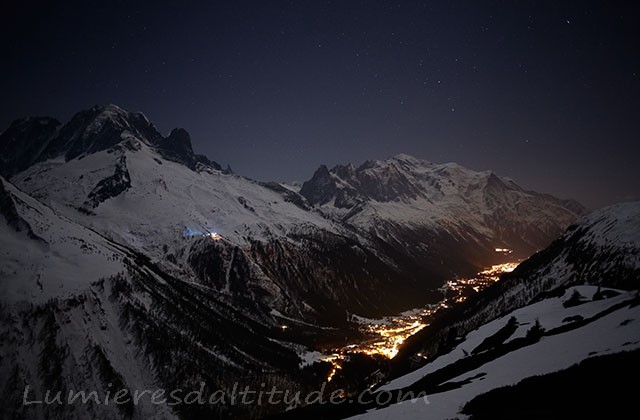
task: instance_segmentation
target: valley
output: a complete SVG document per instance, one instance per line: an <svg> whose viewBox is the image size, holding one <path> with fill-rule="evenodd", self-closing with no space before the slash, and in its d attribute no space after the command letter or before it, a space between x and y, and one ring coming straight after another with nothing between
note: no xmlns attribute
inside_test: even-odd
<svg viewBox="0 0 640 420"><path fill-rule="evenodd" d="M468 278L456 278L447 282L442 288L444 299L439 302L426 307L409 310L394 316L389 316L377 319L370 319L351 314L350 321L357 324L357 328L362 335L359 340L355 340L344 346L324 349L325 354L321 355L318 359L332 363L332 368L326 380L331 381L341 368L344 360L354 353L361 353L371 356L381 356L391 359L397 355L400 347L406 339L420 331L428 325L433 315L441 309L445 309L464 302L469 295L480 292L500 279L500 275L513 271L520 262L509 259L502 263L493 265ZM502 252L503 248L495 251Z"/></svg>

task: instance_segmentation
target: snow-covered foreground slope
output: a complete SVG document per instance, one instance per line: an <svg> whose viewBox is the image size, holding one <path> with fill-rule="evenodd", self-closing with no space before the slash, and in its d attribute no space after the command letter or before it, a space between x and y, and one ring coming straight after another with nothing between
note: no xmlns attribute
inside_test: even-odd
<svg viewBox="0 0 640 420"><path fill-rule="evenodd" d="M503 343L507 343L513 339L526 337L527 332L538 320L543 328L550 330L566 325L571 322L592 318L621 303L635 299L636 292L626 292L613 289L603 289L602 292L616 294L609 299L591 300L593 296L599 289L594 286L576 286L566 290L562 296L543 300L516 310L496 320L492 321L469 333L462 342L455 347L452 351L433 360L422 368L394 380L380 387L379 390L390 390L404 388L418 381L428 374L432 373L468 356L488 337L493 335L506 325L512 316L517 320L517 327ZM559 354L576 355L575 350L588 350L585 354L595 354L599 352L584 345L584 340L565 346L558 346ZM568 307L563 305L575 291L585 298L580 305ZM622 329L622 336L629 333L628 338L634 338L630 332L640 333L640 323L636 323L632 329ZM600 339L598 334L594 334L590 340L597 343ZM621 314L634 313L635 308L626 308L629 310L620 312ZM547 361L551 365L557 362L556 357ZM615 346L621 348L624 341ZM590 326L585 331L592 331ZM600 343L606 347L607 342ZM638 335L635 339L640 340Z"/></svg>
<svg viewBox="0 0 640 420"><path fill-rule="evenodd" d="M389 419L414 419L419 418L444 419L465 417L459 414L462 407L473 398L496 388L515 384L528 377L546 374L568 368L590 357L640 349L640 301L636 292L617 291L617 295L606 299L590 300L599 288L592 286L578 286L567 289L563 296L543 300L512 312L501 318L488 323L470 333L450 352L440 356L422 368L382 386L378 391L388 391L400 389L429 390L427 398L428 404L423 401L405 402L360 415L354 418ZM518 326L514 332L485 350L477 353L473 351L485 340L507 326L511 317L515 318ZM541 338L534 340L525 338L537 320L544 329ZM586 298L579 306L567 307L563 305L575 291ZM455 389L446 389L453 384ZM610 293L614 290L601 290Z"/></svg>

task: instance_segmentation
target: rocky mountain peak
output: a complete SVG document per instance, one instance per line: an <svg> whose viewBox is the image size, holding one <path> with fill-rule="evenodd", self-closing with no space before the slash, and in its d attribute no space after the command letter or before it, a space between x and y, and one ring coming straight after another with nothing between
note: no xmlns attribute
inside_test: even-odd
<svg viewBox="0 0 640 420"><path fill-rule="evenodd" d="M322 164L315 172L311 179L303 184L299 193L304 196L310 202L316 204L323 204L329 201L334 196L337 191L337 187L327 166Z"/></svg>
<svg viewBox="0 0 640 420"><path fill-rule="evenodd" d="M423 162L407 155L397 155L401 158L395 157L385 160L368 160L356 168L353 164L337 165L329 171L326 166L322 165L310 180L304 183L300 193L312 203L323 205L336 198L336 206L344 208L349 208L361 201L372 200L383 202L401 200L418 197L421 193L412 181L411 169Z"/></svg>
<svg viewBox="0 0 640 420"><path fill-rule="evenodd" d="M156 145L165 150L174 152L185 157L193 155L193 151L192 147L191 138L188 132L182 128L174 128L168 136L159 140Z"/></svg>
<svg viewBox="0 0 640 420"><path fill-rule="evenodd" d="M106 150L124 142L139 141L156 149L167 159L179 162L193 169L200 163L219 169L219 165L203 156L194 154L189 133L184 128L176 128L166 137L162 136L145 115L139 112L129 112L113 104L95 106L77 113L64 125L50 117L27 118L14 121L8 129L0 135L0 150L4 158L0 158L0 174L9 177L24 170L34 163L62 156L67 161L83 156Z"/></svg>

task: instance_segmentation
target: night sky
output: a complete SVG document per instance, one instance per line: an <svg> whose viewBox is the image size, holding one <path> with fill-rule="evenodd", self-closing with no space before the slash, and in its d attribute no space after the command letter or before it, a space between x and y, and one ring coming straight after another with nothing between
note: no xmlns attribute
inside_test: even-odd
<svg viewBox="0 0 640 420"><path fill-rule="evenodd" d="M1 5L0 131L16 118L29 115L50 115L65 122L76 112L96 104L113 103L131 111L142 111L165 134L176 125L191 132L195 151L232 168L237 173L261 180L304 181L321 165L380 159L404 152L434 162L454 161L477 170L489 169L513 178L524 187L577 199L591 207L640 198L640 12L638 2L540 1L457 1L443 2L323 1L185 2L149 2L148 6L136 1L18 2L11 0Z"/></svg>

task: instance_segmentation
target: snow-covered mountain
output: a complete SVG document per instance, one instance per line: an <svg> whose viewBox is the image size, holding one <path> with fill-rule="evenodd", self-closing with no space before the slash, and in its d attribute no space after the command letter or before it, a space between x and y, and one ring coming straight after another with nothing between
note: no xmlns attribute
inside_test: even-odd
<svg viewBox="0 0 640 420"><path fill-rule="evenodd" d="M59 407L51 412L41 406L20 406L25 384L41 397L45 389L86 389L107 392L108 384L127 389L188 388L204 380L211 390L222 389L236 381L277 383L300 389L325 379L298 371L299 353L322 334L340 334L346 311L362 315L378 315L415 307L437 299L442 281L457 272L471 271L494 260L496 247L510 247L520 254L552 240L557 231L584 211L578 204L520 190L512 181L450 165L433 165L404 156L364 165L348 176L335 169L328 176L344 198L324 200L332 188L322 189L322 173L303 185L302 190L275 183L263 183L244 178L193 151L188 133L180 128L163 137L144 115L109 105L83 110L64 125L51 118L29 118L16 121L0 135L0 292L0 377L9 378L0 392L10 418L191 418L202 416L258 415L249 408L140 406L98 407L90 405ZM525 216L520 225L515 217L518 210Z"/></svg>
<svg viewBox="0 0 640 420"><path fill-rule="evenodd" d="M437 232L444 236L472 244L481 252L492 251L496 248L508 248L525 257L549 244L549 238L556 238L576 217L586 213L585 208L573 200L561 200L551 196L521 189L512 179L499 177L491 171L477 172L454 163L436 164L402 154L383 161L368 161L357 168L351 164L337 166L329 171L325 166L320 167L311 179L304 184L299 192L324 213L351 225L367 231L373 231L377 236L387 239L393 238L410 246L418 245L410 232Z"/></svg>
<svg viewBox="0 0 640 420"><path fill-rule="evenodd" d="M3 402L2 417L23 419L112 418L189 418L193 415L222 416L219 406L170 408L149 403L104 406L93 404L61 405L23 405L25 387L29 387L29 401L42 400L47 390L66 395L72 390L97 391L102 397L113 389L128 389L131 396L134 390L186 388L203 381L207 383L207 391L225 390L236 381L264 380L295 387L305 387L295 381L299 360L297 352L300 347L288 342L276 320L261 317L259 311L248 311L215 290L170 274L142 253L69 219L0 178L0 212L6 222L0 224L2 243L0 326L0 377L4 378L0 393ZM244 406L236 414L246 417L248 408Z"/></svg>

